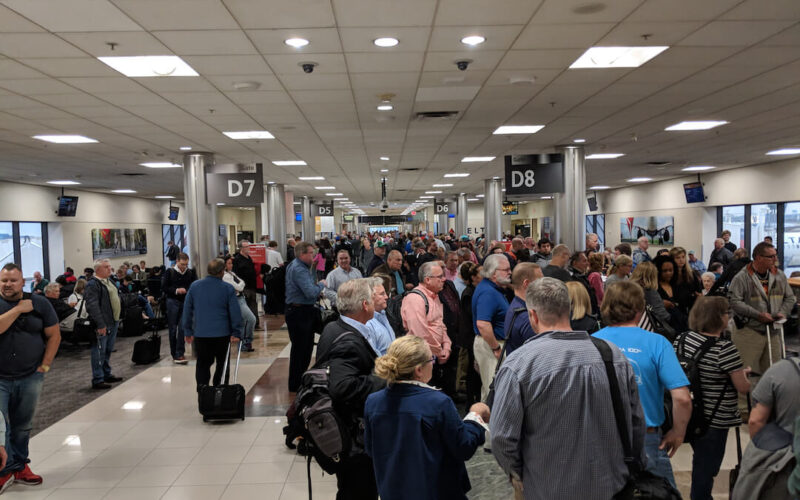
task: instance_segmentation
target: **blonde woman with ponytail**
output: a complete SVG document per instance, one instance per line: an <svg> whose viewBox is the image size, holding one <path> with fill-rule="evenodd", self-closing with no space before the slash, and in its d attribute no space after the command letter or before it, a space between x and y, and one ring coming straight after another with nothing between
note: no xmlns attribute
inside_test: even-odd
<svg viewBox="0 0 800 500"><path fill-rule="evenodd" d="M471 487L464 462L470 458L478 447L484 443L490 410L484 403L476 403L470 408L470 412L462 421L452 400L438 389L426 384L431 379L436 358L423 338L406 335L392 342L385 355L375 361L375 375L387 381L387 387L370 395L366 400L364 420L366 453L372 457L379 492L381 500L466 500L466 493Z"/></svg>

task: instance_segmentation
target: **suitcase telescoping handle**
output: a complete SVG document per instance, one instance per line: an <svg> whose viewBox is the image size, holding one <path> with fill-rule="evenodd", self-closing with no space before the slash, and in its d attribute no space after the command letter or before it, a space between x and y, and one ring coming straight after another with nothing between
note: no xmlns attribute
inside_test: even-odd
<svg viewBox="0 0 800 500"><path fill-rule="evenodd" d="M238 346L237 359L232 384L236 384L238 377L238 373L242 348L241 341L237 342ZM229 341L227 348L226 357L223 369L223 378L228 374L231 346Z"/></svg>

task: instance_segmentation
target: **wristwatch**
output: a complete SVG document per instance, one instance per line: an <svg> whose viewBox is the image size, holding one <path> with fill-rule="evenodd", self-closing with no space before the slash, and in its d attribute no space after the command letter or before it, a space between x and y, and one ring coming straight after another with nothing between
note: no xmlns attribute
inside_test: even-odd
<svg viewBox="0 0 800 500"><path fill-rule="evenodd" d="M492 348L492 351L495 352L499 351L503 348L501 347L503 346L499 345L495 348Z"/></svg>
<svg viewBox="0 0 800 500"><path fill-rule="evenodd" d="M48 365L43 364L39 367L42 368L43 372L46 373L50 371L50 366Z"/></svg>

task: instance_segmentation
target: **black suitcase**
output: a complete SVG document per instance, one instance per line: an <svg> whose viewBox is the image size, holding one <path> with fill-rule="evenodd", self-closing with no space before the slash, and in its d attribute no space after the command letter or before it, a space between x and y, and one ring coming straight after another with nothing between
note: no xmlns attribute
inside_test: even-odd
<svg viewBox="0 0 800 500"><path fill-rule="evenodd" d="M121 329L118 335L121 337L141 336L145 330L145 321L142 316L143 310L141 306L135 305L137 306L130 306L126 308L124 317L121 325Z"/></svg>
<svg viewBox="0 0 800 500"><path fill-rule="evenodd" d="M245 391L243 386L236 383L241 352L241 343L239 341L236 368L234 372L233 383L216 386L204 386L200 388L198 395L198 406L204 422L215 420L245 420ZM228 352L223 370L223 383L229 366L230 348L229 343Z"/></svg>
<svg viewBox="0 0 800 500"><path fill-rule="evenodd" d="M131 361L136 364L150 364L155 362L160 358L161 338L159 334L154 331L151 335L144 339L135 341Z"/></svg>

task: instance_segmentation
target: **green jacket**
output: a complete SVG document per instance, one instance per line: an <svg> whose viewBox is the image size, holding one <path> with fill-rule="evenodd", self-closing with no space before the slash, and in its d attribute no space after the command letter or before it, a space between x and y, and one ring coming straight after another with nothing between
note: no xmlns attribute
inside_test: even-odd
<svg viewBox="0 0 800 500"><path fill-rule="evenodd" d="M750 263L733 278L729 287L728 297L733 311L735 315L746 320L745 327L760 332L766 332L766 325L758 320L759 313L768 312L774 315L780 313L788 318L795 303L795 297L784 273L774 266L768 273L768 294L765 294L764 290Z"/></svg>

